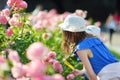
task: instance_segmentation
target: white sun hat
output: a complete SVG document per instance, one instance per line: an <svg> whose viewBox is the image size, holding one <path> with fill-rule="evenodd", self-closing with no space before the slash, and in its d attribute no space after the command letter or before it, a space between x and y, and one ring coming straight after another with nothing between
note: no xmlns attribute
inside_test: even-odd
<svg viewBox="0 0 120 80"><path fill-rule="evenodd" d="M101 29L98 27L93 25L89 25L88 27L87 25L85 32L89 34L92 34L93 36L100 37Z"/></svg>
<svg viewBox="0 0 120 80"><path fill-rule="evenodd" d="M59 25L63 30L73 32L80 32L85 31L85 19L81 17L74 14L71 14L67 16L62 24Z"/></svg>

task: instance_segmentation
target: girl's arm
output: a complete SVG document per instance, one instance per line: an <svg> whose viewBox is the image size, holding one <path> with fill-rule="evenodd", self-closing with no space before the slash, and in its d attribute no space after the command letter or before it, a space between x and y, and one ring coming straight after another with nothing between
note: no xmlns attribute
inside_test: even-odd
<svg viewBox="0 0 120 80"><path fill-rule="evenodd" d="M81 50L77 51L77 53L83 63L84 66L88 74L90 80L97 80L97 77L93 70L88 58L89 54L87 53L91 50L87 49L89 50Z"/></svg>

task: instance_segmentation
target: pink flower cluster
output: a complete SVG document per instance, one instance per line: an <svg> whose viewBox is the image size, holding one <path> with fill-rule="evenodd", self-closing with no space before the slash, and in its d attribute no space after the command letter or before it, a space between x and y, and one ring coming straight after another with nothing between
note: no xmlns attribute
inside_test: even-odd
<svg viewBox="0 0 120 80"><path fill-rule="evenodd" d="M7 24L7 23L9 19L9 17L11 13L9 9L2 9L4 10L0 11L0 24L4 24L3 25Z"/></svg>
<svg viewBox="0 0 120 80"><path fill-rule="evenodd" d="M73 14L75 14L84 18L86 18L87 14L87 11L83 11L83 10L78 9L74 11L76 12Z"/></svg>
<svg viewBox="0 0 120 80"><path fill-rule="evenodd" d="M47 53L49 50L48 48L41 43L40 42L36 42L32 44L28 47L28 48L26 52L28 52L26 54L28 59L33 60L40 60L44 59L44 57Z"/></svg>
<svg viewBox="0 0 120 80"><path fill-rule="evenodd" d="M53 65L53 69L59 72L60 73L62 73L63 69L62 65L61 64L58 60L55 59L56 55L56 53L54 52L49 52L45 59L45 61L52 64Z"/></svg>
<svg viewBox="0 0 120 80"><path fill-rule="evenodd" d="M51 51L49 51L49 50L45 45L40 42L35 42L31 44L28 48L26 52L26 54L27 58L31 60L30 62L26 64L22 64L20 60L20 58L18 52L15 50L10 49L6 49L4 52L5 55L7 51L8 53L8 59L13 65L11 69L9 66L5 63L7 63L5 58L4 56L0 56L0 70L2 71L7 70L7 71L11 70L12 75L14 79L19 80L30 80L28 79L35 80L65 80L65 79L61 74L63 70L62 66L59 61L55 60L56 54L55 52ZM49 75L48 75L45 73L47 69L48 63L54 64L53 65L54 70L57 70L58 72L57 74ZM0 72L0 79L2 79L2 72Z"/></svg>
<svg viewBox="0 0 120 80"><path fill-rule="evenodd" d="M13 14L11 18L10 17L8 24L9 22L10 26L21 27L23 24L21 20L20 22L21 16L21 15L17 13Z"/></svg>
<svg viewBox="0 0 120 80"><path fill-rule="evenodd" d="M55 29L58 25L59 22L62 22L65 17L70 14L70 12L66 12L62 14L61 15L57 13L56 9L52 9L49 11L41 11L41 10L36 13L38 14L33 15L35 14L30 15L29 18L31 21L33 28L38 30L42 30L44 27L50 30L51 30Z"/></svg>
<svg viewBox="0 0 120 80"><path fill-rule="evenodd" d="M21 0L8 0L7 3L8 6L15 10L17 10L23 8L27 8L27 3L25 1Z"/></svg>
<svg viewBox="0 0 120 80"><path fill-rule="evenodd" d="M74 80L75 76L74 74L68 74L67 77L68 80Z"/></svg>
<svg viewBox="0 0 120 80"><path fill-rule="evenodd" d="M6 35L9 37L11 37L13 34L14 33L12 29L10 28L9 27L6 31Z"/></svg>

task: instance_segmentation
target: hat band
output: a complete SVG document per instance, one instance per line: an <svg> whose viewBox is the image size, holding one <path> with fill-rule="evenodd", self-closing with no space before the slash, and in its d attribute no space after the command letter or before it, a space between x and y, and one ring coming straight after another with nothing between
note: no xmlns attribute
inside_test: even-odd
<svg viewBox="0 0 120 80"><path fill-rule="evenodd" d="M62 29L66 31L75 32L80 32L85 31L85 27L83 28L82 26L82 30L80 27L71 26L69 25L63 28Z"/></svg>

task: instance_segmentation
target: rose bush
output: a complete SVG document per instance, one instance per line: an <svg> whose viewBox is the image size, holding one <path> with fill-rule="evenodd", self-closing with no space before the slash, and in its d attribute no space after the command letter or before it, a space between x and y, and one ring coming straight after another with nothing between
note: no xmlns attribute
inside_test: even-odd
<svg viewBox="0 0 120 80"><path fill-rule="evenodd" d="M62 40L61 31L58 26L58 24L62 22L65 17L69 14L71 13L67 12L60 14L59 15L55 9L53 9L49 11L40 11L35 15L31 13L26 13L25 10L27 8L27 4L25 1L21 0L8 0L7 3L9 7L9 9L4 9L0 11L0 80L16 79L17 80L66 80L68 75L72 73L72 69L70 68L65 64L63 59L66 58L66 56L62 50L61 47ZM67 57L67 61L71 63L69 64L76 65L73 67L80 69L82 69L82 64L76 62L76 57L72 56L68 57ZM82 77L77 77L73 78L78 80L79 79L77 78L82 79Z"/></svg>
<svg viewBox="0 0 120 80"><path fill-rule="evenodd" d="M39 11L35 13L37 14L30 13L26 13L25 10L27 8L27 4L25 1L21 0L8 0L7 3L9 7L9 9L4 9L0 11L0 80L6 80L10 79L14 80L74 80L81 80L85 78L78 76L74 76L72 73L72 69L70 68L82 69L82 63L78 63L76 57L71 53L70 52L70 56L65 55L61 47L62 39L62 33L59 27L58 28L59 23L61 23L68 14L72 14L70 12L66 12L62 14L58 14L56 10L54 9L53 9L49 11ZM86 17L86 11L78 10L77 9L74 13L80 16ZM86 22L86 25L91 24L88 22ZM99 23L98 27L100 25L100 21Z"/></svg>

